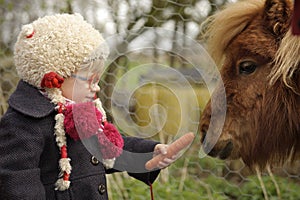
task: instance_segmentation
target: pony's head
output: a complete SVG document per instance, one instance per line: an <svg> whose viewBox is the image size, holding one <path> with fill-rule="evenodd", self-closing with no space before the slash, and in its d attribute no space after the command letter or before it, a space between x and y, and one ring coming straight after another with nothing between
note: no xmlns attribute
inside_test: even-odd
<svg viewBox="0 0 300 200"><path fill-rule="evenodd" d="M204 151L210 155L224 159L235 159L242 158L244 162L250 166L257 165L261 167L272 163L281 164L300 150L300 79L299 74L300 52L300 38L291 34L290 26L293 9L292 0L247 0L230 5L210 18L206 24L204 36L207 40L207 46L214 60L221 69L221 75L226 93L227 108L225 121L222 132L213 148L210 151L210 142L216 139L214 131L209 129L211 114L211 106L223 105L217 98L214 104L208 103L202 115L200 126ZM218 87L213 95L218 96Z"/></svg>

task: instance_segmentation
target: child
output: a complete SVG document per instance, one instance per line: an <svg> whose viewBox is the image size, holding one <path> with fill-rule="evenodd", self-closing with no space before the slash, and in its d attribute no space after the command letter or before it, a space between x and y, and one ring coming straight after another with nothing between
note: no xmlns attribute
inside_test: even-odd
<svg viewBox="0 0 300 200"><path fill-rule="evenodd" d="M105 113L98 98L94 99L95 94L100 90L98 83L104 67L104 62L108 55L108 48L100 33L89 24L78 14L58 14L41 18L28 25L23 26L15 45L14 56L16 68L21 80L8 102L10 107L1 119L0 126L0 199L71 199L75 200L90 199L108 199L107 195L105 174L120 171L127 171L129 175L147 184L153 183L159 173L159 169L166 167L176 160L176 158L166 159L159 163L156 171L147 171L144 167L145 163L154 156L167 153L167 146L156 142L132 137L121 137L116 128L106 121ZM84 147L91 144L95 147L100 147L89 151Z"/></svg>

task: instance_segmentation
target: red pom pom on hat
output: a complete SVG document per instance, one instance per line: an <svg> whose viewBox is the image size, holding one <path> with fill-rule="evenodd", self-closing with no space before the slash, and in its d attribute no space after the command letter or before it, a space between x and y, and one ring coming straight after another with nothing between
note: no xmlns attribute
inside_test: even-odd
<svg viewBox="0 0 300 200"><path fill-rule="evenodd" d="M63 82L64 82L64 78L60 76L54 72L48 72L50 73L46 73L43 78L41 82L41 87L43 88L47 87L45 88L60 88Z"/></svg>

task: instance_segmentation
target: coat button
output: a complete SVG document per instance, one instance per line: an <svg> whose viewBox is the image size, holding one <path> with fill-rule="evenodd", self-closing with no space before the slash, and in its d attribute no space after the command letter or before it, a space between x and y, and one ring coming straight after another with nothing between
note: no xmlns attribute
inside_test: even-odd
<svg viewBox="0 0 300 200"><path fill-rule="evenodd" d="M94 165L98 165L99 164L99 160L94 156L92 156L91 159L91 163Z"/></svg>
<svg viewBox="0 0 300 200"><path fill-rule="evenodd" d="M103 184L101 184L98 186L98 190L101 195L103 195L106 191L106 186Z"/></svg>

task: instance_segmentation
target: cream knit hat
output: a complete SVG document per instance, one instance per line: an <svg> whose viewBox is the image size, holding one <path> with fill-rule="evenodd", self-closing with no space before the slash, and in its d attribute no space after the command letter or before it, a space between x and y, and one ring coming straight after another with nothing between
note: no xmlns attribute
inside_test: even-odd
<svg viewBox="0 0 300 200"><path fill-rule="evenodd" d="M55 72L63 78L70 77L72 73L79 69L82 62L98 57L107 58L109 52L106 44L103 38L99 32L93 28L91 24L87 23L80 14L55 14L57 15L47 16L38 19L32 23L23 26L15 45L14 56L14 60L19 77L30 84L41 89L41 81L46 73Z"/></svg>
<svg viewBox="0 0 300 200"><path fill-rule="evenodd" d="M82 16L78 14L55 14L57 15L47 16L38 19L30 24L23 26L15 45L14 58L17 71L20 78L32 85L44 91L47 96L56 106L57 113L55 117L56 123L54 129L55 138L60 151L61 157L59 161L60 172L56 184L56 189L62 191L70 188L70 182L69 178L72 169L67 152L67 143L64 122L65 118L64 111L66 107L66 100L62 95L60 88L65 78L69 77L75 72L79 70L87 63L92 62L97 59L105 61L109 53L108 47L100 33L84 20ZM96 107L102 114L104 123L106 120L106 115L99 98L94 101ZM107 167L112 167L114 163L114 159L106 159Z"/></svg>

